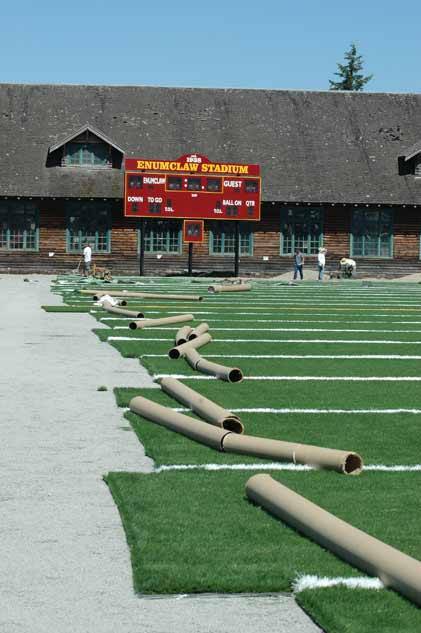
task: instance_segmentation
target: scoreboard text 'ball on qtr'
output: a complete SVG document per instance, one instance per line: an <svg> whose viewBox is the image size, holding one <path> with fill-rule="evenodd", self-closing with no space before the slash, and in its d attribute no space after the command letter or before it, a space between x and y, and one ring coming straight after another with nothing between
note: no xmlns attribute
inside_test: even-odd
<svg viewBox="0 0 421 633"><path fill-rule="evenodd" d="M260 221L261 182L259 165L232 163L213 163L205 156L197 154L183 155L175 160L166 160L135 158L126 158L125 163L125 217L137 217L187 219L237 220Z"/></svg>

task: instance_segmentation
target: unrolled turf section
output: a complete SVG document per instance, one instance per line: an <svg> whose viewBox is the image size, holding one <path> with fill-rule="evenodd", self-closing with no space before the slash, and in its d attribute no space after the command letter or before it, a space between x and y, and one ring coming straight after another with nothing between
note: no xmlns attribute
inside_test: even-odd
<svg viewBox="0 0 421 633"><path fill-rule="evenodd" d="M163 316L192 311L197 322L208 321L214 341L200 351L210 359L243 369L246 379L237 385L200 377L183 359L174 362L167 357L177 327L130 331L127 319L119 319L92 305L92 300L75 292L77 281L54 286L71 309L94 310L91 315L108 328L95 330L101 341L108 341L125 356L137 357L153 376L180 375L185 383L228 408L239 410L247 433L358 451L368 466L416 468L420 463L421 390L421 364L421 286L405 284L365 284L358 282L287 286L279 283L255 282L252 292L236 295L206 295L207 282L156 278L143 280L141 285L128 278L117 287L131 290L189 292L206 296L202 303L130 299L128 308L140 309L148 316ZM170 432L126 411L125 415L159 471L152 474L110 473L105 477L120 511L130 549L135 590L146 593L269 591L288 591L299 574L334 577L355 577L364 575L246 500L243 485L263 460L220 453ZM305 471L269 471L278 480L356 526L421 560L421 469L410 472L366 470L360 477L348 477L331 472ZM310 589L297 594L297 600L328 633L421 630L421 611L391 590L353 590L338 586L327 589ZM180 410L185 408L157 389L137 390L116 388L117 404L126 408L131 397L138 394ZM215 470L244 464L249 470Z"/></svg>

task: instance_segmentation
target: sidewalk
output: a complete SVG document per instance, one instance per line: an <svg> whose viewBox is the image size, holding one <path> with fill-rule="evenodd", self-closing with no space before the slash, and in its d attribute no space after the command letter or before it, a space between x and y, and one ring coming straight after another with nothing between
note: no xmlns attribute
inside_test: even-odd
<svg viewBox="0 0 421 633"><path fill-rule="evenodd" d="M110 471L150 471L153 465L114 403L113 386L151 386L151 379L137 360L125 359L109 345L101 344L91 331L97 324L90 315L45 313L40 304L62 303L60 299L49 291L51 277L30 276L36 283L25 283L22 276L2 276L0 280L3 307L0 316L0 338L1 360L0 387L1 432L0 451L1 504L0 573L0 631L6 633L216 633L284 633L315 633L319 630L297 606L292 598L285 596L219 596L140 598L133 593L129 553L119 515L101 475ZM109 391L97 392L99 385L106 385Z"/></svg>

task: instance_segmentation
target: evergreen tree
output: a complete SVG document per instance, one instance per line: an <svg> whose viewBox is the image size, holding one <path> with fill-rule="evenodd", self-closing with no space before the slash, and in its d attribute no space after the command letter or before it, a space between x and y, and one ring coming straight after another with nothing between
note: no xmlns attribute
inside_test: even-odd
<svg viewBox="0 0 421 633"><path fill-rule="evenodd" d="M329 90L362 91L365 85L372 79L373 75L365 76L360 72L363 66L363 60L362 56L357 54L356 44L352 43L349 50L344 55L346 62L345 64L338 63L338 72L334 73L341 79L338 81L329 80L330 86Z"/></svg>

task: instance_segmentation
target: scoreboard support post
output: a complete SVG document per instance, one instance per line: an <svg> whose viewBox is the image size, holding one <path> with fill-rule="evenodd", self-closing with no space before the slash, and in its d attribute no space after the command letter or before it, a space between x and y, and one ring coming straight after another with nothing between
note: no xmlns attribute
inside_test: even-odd
<svg viewBox="0 0 421 633"><path fill-rule="evenodd" d="M188 245L188 276L190 276L192 275L192 271L193 253L193 244L191 241Z"/></svg>
<svg viewBox="0 0 421 633"><path fill-rule="evenodd" d="M144 275L144 264L145 242L145 222L143 217L141 217L140 220L140 244L139 267L139 275L142 276Z"/></svg>
<svg viewBox="0 0 421 633"><path fill-rule="evenodd" d="M238 278L239 272L239 263L240 241L240 224L238 220L236 220L235 223L235 250L234 271L234 276Z"/></svg>

